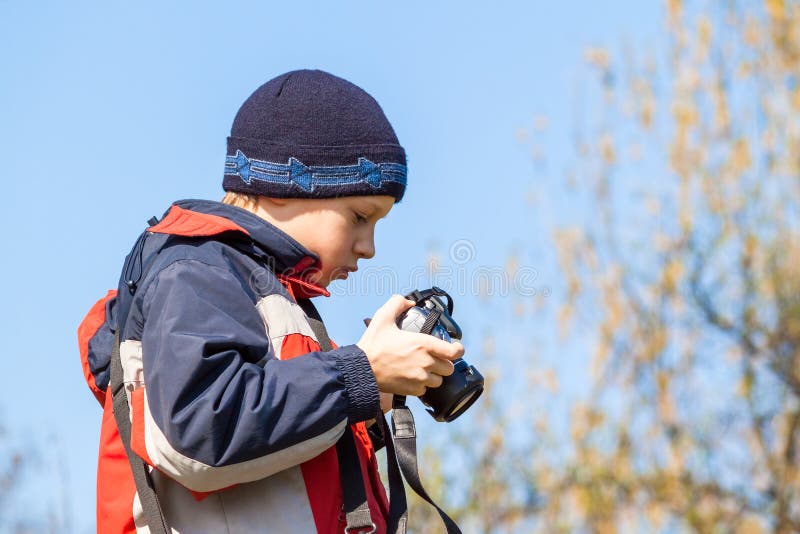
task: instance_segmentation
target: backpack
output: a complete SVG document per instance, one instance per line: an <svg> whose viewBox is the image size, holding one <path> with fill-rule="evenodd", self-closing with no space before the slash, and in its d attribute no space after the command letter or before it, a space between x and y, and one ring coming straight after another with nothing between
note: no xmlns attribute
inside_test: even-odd
<svg viewBox="0 0 800 534"><path fill-rule="evenodd" d="M110 364L115 335L120 325L124 326L137 286L157 255L161 251L172 236L151 232L149 228L140 234L125 260L117 289L108 290L105 295L94 303L80 324L77 331L81 363L85 379L90 389L100 405L104 405L110 380ZM160 221L154 216L148 222L151 228Z"/></svg>

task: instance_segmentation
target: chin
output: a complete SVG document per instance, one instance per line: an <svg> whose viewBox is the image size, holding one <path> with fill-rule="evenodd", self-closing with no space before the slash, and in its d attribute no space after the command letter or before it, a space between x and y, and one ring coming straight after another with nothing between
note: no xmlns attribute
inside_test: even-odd
<svg viewBox="0 0 800 534"><path fill-rule="evenodd" d="M324 274L318 271L313 274L309 276L304 277L305 281L312 284L322 287L327 287L330 282L329 277L324 276Z"/></svg>
<svg viewBox="0 0 800 534"><path fill-rule="evenodd" d="M340 273L333 277L328 279L327 283L325 285L326 288L330 283L337 281L342 281L347 279L349 275L349 273L344 272L346 273Z"/></svg>
<svg viewBox="0 0 800 534"><path fill-rule="evenodd" d="M348 278L350 273L346 270L337 270L328 273L324 272L318 272L313 276L308 278L308 281L313 283L321 287L327 288L332 282L344 280Z"/></svg>

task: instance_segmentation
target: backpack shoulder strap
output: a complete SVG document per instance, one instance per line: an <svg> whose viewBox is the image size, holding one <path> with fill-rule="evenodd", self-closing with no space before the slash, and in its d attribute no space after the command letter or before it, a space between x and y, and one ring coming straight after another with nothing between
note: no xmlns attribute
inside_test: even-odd
<svg viewBox="0 0 800 534"><path fill-rule="evenodd" d="M157 239L153 239L153 234L145 230L139 237L124 264L118 291L118 312L116 317L114 337L110 362L109 390L112 396L113 413L120 437L130 464L137 492L146 522L152 534L168 534L172 532L167 521L154 486L149 466L131 448L131 425L129 400L124 384L124 375L120 352L121 338L138 283L146 274L154 259L165 245L168 235L157 235ZM151 227L159 221L153 216L148 222Z"/></svg>
<svg viewBox="0 0 800 534"><path fill-rule="evenodd" d="M149 468L143 460L131 450L130 442L131 434L131 425L128 399L124 385L122 365L120 354L120 328L117 328L115 335L110 363L110 387L112 395L114 418L132 470L134 481L147 524L152 534L167 534L171 532L164 515L162 507L154 488Z"/></svg>

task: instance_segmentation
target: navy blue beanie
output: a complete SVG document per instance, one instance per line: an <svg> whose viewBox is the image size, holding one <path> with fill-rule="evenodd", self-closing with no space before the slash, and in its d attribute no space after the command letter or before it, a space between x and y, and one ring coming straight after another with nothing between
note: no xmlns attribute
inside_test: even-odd
<svg viewBox="0 0 800 534"><path fill-rule="evenodd" d="M398 201L402 198L406 184L406 157L393 129L377 102L361 88L343 79L319 70L298 70L281 75L262 85L243 103L234 120L228 141L223 190L281 198L324 198L361 195L391 195Z"/></svg>

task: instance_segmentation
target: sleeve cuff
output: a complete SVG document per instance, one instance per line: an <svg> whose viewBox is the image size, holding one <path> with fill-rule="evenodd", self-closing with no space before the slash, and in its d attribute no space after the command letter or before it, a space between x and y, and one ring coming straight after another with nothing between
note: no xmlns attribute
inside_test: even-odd
<svg viewBox="0 0 800 534"><path fill-rule="evenodd" d="M373 419L380 409L380 399L377 384L372 370L365 353L355 345L349 345L335 350L337 364L343 378L348 402L347 414L349 423L354 423Z"/></svg>

